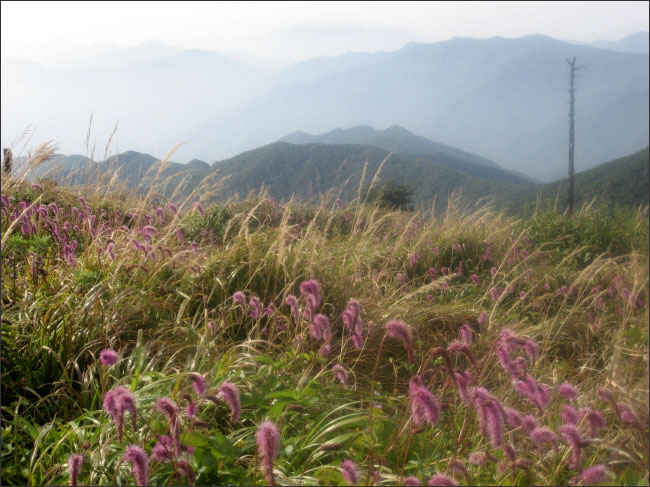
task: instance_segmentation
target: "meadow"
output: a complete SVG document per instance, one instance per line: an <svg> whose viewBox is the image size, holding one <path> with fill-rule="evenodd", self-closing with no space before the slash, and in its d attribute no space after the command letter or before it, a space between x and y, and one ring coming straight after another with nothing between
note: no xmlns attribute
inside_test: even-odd
<svg viewBox="0 0 650 487"><path fill-rule="evenodd" d="M365 203L360 197L346 204L329 195L319 204L274 201L263 194L204 207L199 198L173 203L151 189L139 197L111 182L69 189L46 180L31 183L19 176L2 178L2 475L2 485L469 485L648 485L648 297L648 208L614 210L585 205L571 217L546 207L526 216L507 215L486 203L468 204L452 195L442 211L402 212ZM30 156L35 167L47 156L47 147Z"/></svg>

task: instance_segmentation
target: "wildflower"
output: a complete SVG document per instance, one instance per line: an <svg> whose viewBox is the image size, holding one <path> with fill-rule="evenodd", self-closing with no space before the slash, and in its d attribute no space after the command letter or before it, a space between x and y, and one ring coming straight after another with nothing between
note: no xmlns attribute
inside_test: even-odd
<svg viewBox="0 0 650 487"><path fill-rule="evenodd" d="M486 312L481 312L477 319L477 321L479 325L482 325L487 322L488 316Z"/></svg>
<svg viewBox="0 0 650 487"><path fill-rule="evenodd" d="M531 364L534 365L536 361L538 355L539 347L536 342L531 339L527 339L524 345L524 349L529 359Z"/></svg>
<svg viewBox="0 0 650 487"><path fill-rule="evenodd" d="M322 293L320 284L316 280L312 279L307 281L302 282L300 286L301 292L306 298L308 303L312 309L312 310L320 306Z"/></svg>
<svg viewBox="0 0 650 487"><path fill-rule="evenodd" d="M233 294L232 298L234 306L235 305L240 304L245 311L247 308L247 301L246 297L244 293L240 291L238 291Z"/></svg>
<svg viewBox="0 0 650 487"><path fill-rule="evenodd" d="M149 482L149 459L143 449L136 445L132 445L127 448L124 459L128 462L131 463L133 476L135 476L136 484L140 486L147 486Z"/></svg>
<svg viewBox="0 0 650 487"><path fill-rule="evenodd" d="M190 373L190 377L192 384L193 389L197 396L202 396L206 394L207 390L205 379L201 374L195 373Z"/></svg>
<svg viewBox="0 0 650 487"><path fill-rule="evenodd" d="M478 286L479 284L479 279L477 275L476 274L472 274L470 277L470 278L474 284L474 285Z"/></svg>
<svg viewBox="0 0 650 487"><path fill-rule="evenodd" d="M117 352L111 349L105 349L100 352L99 356L99 360L103 366L111 366L118 362L119 356Z"/></svg>
<svg viewBox="0 0 650 487"><path fill-rule="evenodd" d="M192 484L195 482L195 473L192 467L186 460L181 460L176 463L176 467L180 473L182 477L184 477L189 480L189 483Z"/></svg>
<svg viewBox="0 0 650 487"><path fill-rule="evenodd" d="M176 455L175 451L176 449L174 440L170 436L164 435L159 437L158 441L152 450L151 459L158 462L171 461Z"/></svg>
<svg viewBox="0 0 650 487"><path fill-rule="evenodd" d="M551 443L556 451L557 449L557 442L556 435L549 429L545 427L537 427L531 432L530 436L533 441L538 447L541 452L541 445L544 443Z"/></svg>
<svg viewBox="0 0 650 487"><path fill-rule="evenodd" d="M153 408L163 413L168 419L171 424L175 423L177 416L178 412L178 408L175 402L168 398L164 397L160 398L155 404Z"/></svg>
<svg viewBox="0 0 650 487"><path fill-rule="evenodd" d="M122 432L124 420L124 413L128 411L131 416L133 429L136 429L136 410L135 399L132 392L122 386L118 386L113 389L108 391L104 396L103 405L104 410L111 416L118 430L118 440L122 441Z"/></svg>
<svg viewBox="0 0 650 487"><path fill-rule="evenodd" d="M530 436L533 430L539 426L538 422L535 416L530 414L522 417L522 424Z"/></svg>
<svg viewBox="0 0 650 487"><path fill-rule="evenodd" d="M344 386L348 386L348 376L347 372L344 367L340 366L342 365L337 364L332 367L332 370L335 374L337 378Z"/></svg>
<svg viewBox="0 0 650 487"><path fill-rule="evenodd" d="M327 342L326 344L322 345L320 349L319 350L319 354L324 357L327 358L328 358L331 353L332 350L330 345Z"/></svg>
<svg viewBox="0 0 650 487"><path fill-rule="evenodd" d="M562 411L562 418L563 424L577 424L579 420L579 416L577 411L569 404L564 404Z"/></svg>
<svg viewBox="0 0 650 487"><path fill-rule="evenodd" d="M259 318L261 316L262 312L262 305L260 301L257 297L251 297L249 301L249 316L255 319Z"/></svg>
<svg viewBox="0 0 650 487"><path fill-rule="evenodd" d="M312 335L315 339L319 339L323 338L327 339L329 335L330 324L329 320L325 315L321 314L317 314L314 318L313 322L310 326L310 328Z"/></svg>
<svg viewBox="0 0 650 487"><path fill-rule="evenodd" d="M473 331L471 327L467 324L465 324L461 326L460 331L459 330L461 340L468 346L472 346L473 336Z"/></svg>
<svg viewBox="0 0 650 487"><path fill-rule="evenodd" d="M457 486L460 484L456 480L450 477L440 474L434 474L430 479L428 483L429 486Z"/></svg>
<svg viewBox="0 0 650 487"><path fill-rule="evenodd" d="M72 487L76 487L79 474L83 468L84 462L84 456L77 454L69 457L68 462L68 467L70 475L70 484Z"/></svg>
<svg viewBox="0 0 650 487"><path fill-rule="evenodd" d="M451 472L457 475L462 475L467 481L468 485L472 484L471 483L468 471L465 465L461 460L451 459L448 463L448 467Z"/></svg>
<svg viewBox="0 0 650 487"><path fill-rule="evenodd" d="M582 463L583 449L589 443L583 440L575 425L567 424L559 426L558 431L569 445L571 449L571 458L569 464L569 468L580 471Z"/></svg>
<svg viewBox="0 0 650 487"><path fill-rule="evenodd" d="M395 339L401 340L407 350L409 362L414 363L414 353L412 343L412 337L411 332L407 324L397 320L392 320L385 324L385 327L387 331L386 336Z"/></svg>
<svg viewBox="0 0 650 487"><path fill-rule="evenodd" d="M583 485L592 485L605 482L609 480L607 473L607 469L602 465L595 465L583 470L579 475L571 479L568 483L575 484L581 481Z"/></svg>
<svg viewBox="0 0 650 487"><path fill-rule="evenodd" d="M185 411L188 418L195 418L197 413L197 410L196 403L190 398L186 407Z"/></svg>
<svg viewBox="0 0 650 487"><path fill-rule="evenodd" d="M267 483L272 484L274 480L273 473L273 461L278 454L279 448L280 435L274 423L268 421L261 424L258 429L256 436L258 451L262 459L263 472Z"/></svg>
<svg viewBox="0 0 650 487"><path fill-rule="evenodd" d="M168 209L175 215L177 215L178 211L177 206L171 203L167 205Z"/></svg>
<svg viewBox="0 0 650 487"><path fill-rule="evenodd" d="M197 211L200 215L200 216L204 216L204 210L201 204L198 201L194 203L194 206Z"/></svg>
<svg viewBox="0 0 650 487"><path fill-rule="evenodd" d="M587 409L585 416L590 428L590 434L592 438L596 436L599 430L607 427L607 423L603 415L600 411L596 410L592 410L588 408L584 408Z"/></svg>
<svg viewBox="0 0 650 487"><path fill-rule="evenodd" d="M236 423L239 421L241 410L240 396L239 391L235 385L230 382L226 381L221 384L218 390L219 396L227 403L230 408L231 412L231 422Z"/></svg>
<svg viewBox="0 0 650 487"><path fill-rule="evenodd" d="M269 303L269 304L264 310L264 315L266 316L270 316L275 312L276 308L274 304L273 303Z"/></svg>
<svg viewBox="0 0 650 487"><path fill-rule="evenodd" d="M348 485L359 485L360 481L360 478L356 464L351 460L344 460L341 465L342 474L344 479Z"/></svg>
<svg viewBox="0 0 650 487"><path fill-rule="evenodd" d="M468 392L468 387L473 381L473 377L469 371L455 371L456 383L458 387L458 393L462 400L466 403L469 399Z"/></svg>
<svg viewBox="0 0 650 487"><path fill-rule="evenodd" d="M469 456L468 461L474 465L479 466L485 466L487 463L487 457L485 453L481 452L474 452Z"/></svg>
<svg viewBox="0 0 650 487"><path fill-rule="evenodd" d="M409 476L405 478L404 479L404 486L409 486L416 487L421 485L421 484L420 480L413 476Z"/></svg>
<svg viewBox="0 0 650 487"><path fill-rule="evenodd" d="M289 306L290 306L293 315L296 321L298 321L299 317L298 301L296 297L293 295L288 295L285 299L285 303Z"/></svg>
<svg viewBox="0 0 650 487"><path fill-rule="evenodd" d="M617 403L619 413L620 411L621 420L625 423L629 424L641 429L641 423L638 417L629 406L623 403Z"/></svg>
<svg viewBox="0 0 650 487"><path fill-rule="evenodd" d="M508 407L504 407L504 418L506 423L510 426L514 427L518 427L522 426L522 417L521 413L517 410L513 408Z"/></svg>
<svg viewBox="0 0 650 487"><path fill-rule="evenodd" d="M434 427L440 420L442 409L440 404L433 394L425 387L421 384L421 380L419 376L415 376L410 383L409 394L409 398L411 402L411 409L414 425L419 426L428 423Z"/></svg>
<svg viewBox="0 0 650 487"><path fill-rule="evenodd" d="M578 397L578 393L575 387L569 383L565 382L557 387L558 392L565 398L569 400L574 400Z"/></svg>
<svg viewBox="0 0 650 487"><path fill-rule="evenodd" d="M496 267L492 267L490 271L491 273L492 278L494 278L496 275L497 271Z"/></svg>

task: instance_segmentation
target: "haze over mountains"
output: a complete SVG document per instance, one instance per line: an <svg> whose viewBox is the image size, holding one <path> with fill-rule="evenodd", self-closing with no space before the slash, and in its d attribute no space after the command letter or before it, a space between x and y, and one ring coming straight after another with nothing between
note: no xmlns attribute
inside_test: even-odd
<svg viewBox="0 0 650 487"><path fill-rule="evenodd" d="M30 123L38 127L37 139L54 138L65 153L83 152L90 114L94 112L92 134L102 148L118 119L117 147L162 155L178 142L188 141L175 155L181 162L196 158L211 161L227 158L277 140L293 132L326 133L338 127L365 125L381 129L397 125L427 138L544 181L560 178L566 171L568 73L565 58L575 56L586 68L579 73L576 108L576 170L583 170L603 162L632 153L648 145L648 54L612 50L630 50L637 37L606 49L568 43L542 36L528 36L517 39L456 39L428 44L412 43L391 52L354 53L308 60L275 72L252 67L249 63L208 51L180 50L154 41L122 53L110 51L79 67L51 68L17 59L2 59L2 144L7 147Z"/></svg>

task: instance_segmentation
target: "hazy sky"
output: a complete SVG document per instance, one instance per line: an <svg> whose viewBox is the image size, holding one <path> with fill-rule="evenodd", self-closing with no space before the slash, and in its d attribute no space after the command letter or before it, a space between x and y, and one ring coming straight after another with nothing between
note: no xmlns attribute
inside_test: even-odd
<svg viewBox="0 0 650 487"><path fill-rule="evenodd" d="M295 25L320 27L334 24L349 23L370 27L408 30L424 41L444 40L455 36L486 37L497 35L513 37L537 33L568 40L590 41L598 39L615 40L634 32L648 30L649 2L319 2L30 2L2 1L1 6L2 56L17 55L20 44L36 44L56 40L68 40L80 45L88 45L98 42L115 42L127 47L154 38L177 46L217 50L245 48L244 39Z"/></svg>

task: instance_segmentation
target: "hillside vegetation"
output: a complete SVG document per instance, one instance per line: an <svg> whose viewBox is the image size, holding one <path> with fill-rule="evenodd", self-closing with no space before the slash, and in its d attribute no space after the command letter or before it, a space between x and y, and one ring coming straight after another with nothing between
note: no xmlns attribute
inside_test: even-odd
<svg viewBox="0 0 650 487"><path fill-rule="evenodd" d="M361 203L324 199L321 205L281 204L263 194L223 205L204 206L191 200L177 206L152 193L141 198L110 184L86 189L84 194L46 181L38 185L3 176L1 204L2 264L2 485L524 485L648 484L648 300L649 296L647 208L614 216L590 208L570 218L546 211L520 221L485 206L469 211L452 194L442 214L394 212ZM357 148L361 160L379 149ZM279 144L288 153L301 145ZM316 177L299 183L318 186ZM34 165L47 154L34 154Z"/></svg>
<svg viewBox="0 0 650 487"><path fill-rule="evenodd" d="M649 204L650 179L649 170L650 166L649 149L645 148L635 154L602 164L594 168L575 174L575 204L579 206L590 203L594 200L599 204L605 204L611 206L625 206L636 207ZM536 205L551 206L556 204L561 211L566 207L568 179L564 179L552 183L519 190L513 190L512 193L499 195L497 199L509 207L525 211L534 209Z"/></svg>

